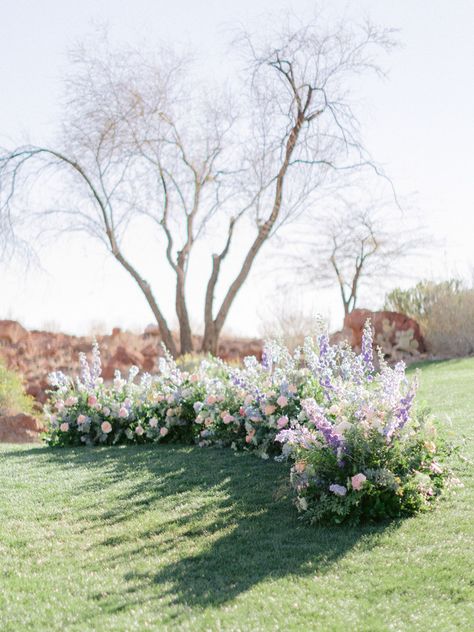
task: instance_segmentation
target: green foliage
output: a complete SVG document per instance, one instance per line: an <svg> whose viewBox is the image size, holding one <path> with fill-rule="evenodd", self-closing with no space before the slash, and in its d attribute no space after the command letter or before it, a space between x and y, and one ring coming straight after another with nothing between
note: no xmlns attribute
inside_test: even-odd
<svg viewBox="0 0 474 632"><path fill-rule="evenodd" d="M404 313L413 318L420 324L428 350L436 356L445 357L467 356L474 353L474 288L466 287L458 278L438 283L423 280L414 287L407 290L396 289L387 295L384 308Z"/></svg>
<svg viewBox="0 0 474 632"><path fill-rule="evenodd" d="M0 357L0 414L31 413L33 408L33 399L25 393L24 386L21 377L13 371L7 369L3 360Z"/></svg>
<svg viewBox="0 0 474 632"><path fill-rule="evenodd" d="M463 282L457 279L452 279L438 283L426 280L420 281L415 287L404 290L397 288L388 293L385 299L384 309L402 313L417 321L422 325L429 315L430 311L440 298L445 296L459 293L463 288Z"/></svg>

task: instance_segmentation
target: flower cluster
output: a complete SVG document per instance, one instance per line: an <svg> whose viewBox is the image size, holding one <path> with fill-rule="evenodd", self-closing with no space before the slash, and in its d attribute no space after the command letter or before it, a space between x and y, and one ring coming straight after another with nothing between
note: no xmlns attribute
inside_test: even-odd
<svg viewBox="0 0 474 632"><path fill-rule="evenodd" d="M422 411L413 412L417 381L408 382L403 363L390 368L380 357L375 370L371 327L367 324L364 333L361 354L356 354L347 345L331 346L326 333L307 339L303 347L291 355L285 347L274 342L266 345L261 363L249 356L238 369L214 358L204 359L193 371L182 370L168 354L161 360L157 375L144 374L138 380L138 368L132 367L126 379L117 372L111 385L102 380L99 347L94 344L91 364L81 355L81 376L73 380L60 373L49 375L53 388L47 408L51 429L48 439L51 445L139 443L172 441L231 447L236 450L252 450L264 458L271 456L291 462L291 482L298 510L312 522L333 522L375 520L409 514L429 506L441 491L448 477L447 469L438 460L441 456L434 426Z"/></svg>

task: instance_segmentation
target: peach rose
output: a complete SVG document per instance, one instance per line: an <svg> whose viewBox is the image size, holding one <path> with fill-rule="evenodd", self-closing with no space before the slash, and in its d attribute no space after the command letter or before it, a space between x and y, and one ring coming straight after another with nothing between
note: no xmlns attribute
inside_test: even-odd
<svg viewBox="0 0 474 632"><path fill-rule="evenodd" d="M59 427L62 432L67 432L69 429L69 424L66 422L62 422L64 423L61 423L60 427Z"/></svg>
<svg viewBox="0 0 474 632"><path fill-rule="evenodd" d="M160 435L163 437L167 435L169 431L168 428L164 427L160 428Z"/></svg>
<svg viewBox="0 0 474 632"><path fill-rule="evenodd" d="M264 409L264 414L268 416L272 415L275 412L276 408L274 405L266 405Z"/></svg>
<svg viewBox="0 0 474 632"><path fill-rule="evenodd" d="M357 491L359 491L362 487L367 479L367 478L363 473L359 473L355 475L351 478L351 480L352 488Z"/></svg>
<svg viewBox="0 0 474 632"><path fill-rule="evenodd" d="M277 424L278 429L281 429L285 427L288 423L288 417L284 416L283 416L278 419Z"/></svg>
<svg viewBox="0 0 474 632"><path fill-rule="evenodd" d="M107 421L103 421L101 425L101 429L104 434L109 434L112 430L112 425Z"/></svg>
<svg viewBox="0 0 474 632"><path fill-rule="evenodd" d="M287 398L283 395L280 395L277 400L277 404L281 407L285 407L288 403L288 402Z"/></svg>

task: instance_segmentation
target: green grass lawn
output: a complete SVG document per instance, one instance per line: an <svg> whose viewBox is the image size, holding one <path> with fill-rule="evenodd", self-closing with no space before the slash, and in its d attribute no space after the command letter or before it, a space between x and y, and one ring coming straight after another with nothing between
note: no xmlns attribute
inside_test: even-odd
<svg viewBox="0 0 474 632"><path fill-rule="evenodd" d="M455 431L467 441L461 452L469 461L453 458L454 469L465 485L442 501L435 511L394 524L360 528L311 528L301 524L287 496L288 466L225 450L165 446L50 450L44 447L0 446L0 628L1 632L40 631L222 630L377 631L409 630L438 631L474 630L474 359L424 365L420 398L427 401L440 418L449 416Z"/></svg>

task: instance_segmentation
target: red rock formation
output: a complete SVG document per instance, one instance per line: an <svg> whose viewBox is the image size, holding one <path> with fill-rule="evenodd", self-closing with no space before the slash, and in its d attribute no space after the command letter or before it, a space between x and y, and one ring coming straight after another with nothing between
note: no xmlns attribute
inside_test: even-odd
<svg viewBox="0 0 474 632"><path fill-rule="evenodd" d="M413 339L417 344L417 350L421 353L426 351L425 343L418 323L414 320L403 314L389 311L380 311L374 312L364 309L354 309L344 320L344 331L351 332L351 345L355 348L360 348L363 330L366 321L370 318L375 334L375 340L379 336L385 336L392 345L397 345L397 332L405 332L409 330L413 331ZM390 329L385 325L390 324Z"/></svg>
<svg viewBox="0 0 474 632"><path fill-rule="evenodd" d="M80 337L42 331L28 331L14 321L0 321L0 355L4 357L8 367L23 374L27 387L27 392L40 402L45 402L48 385L46 379L49 372L59 370L71 375L78 374L78 353L83 352L90 356L92 341L92 337ZM158 357L163 355L157 326L148 326L143 334L134 334L115 327L111 335L97 336L102 358L103 371L105 379L111 379L116 368L126 373L132 364L144 371L152 372L156 370ZM262 342L257 339L230 339L222 337L219 347L219 356L226 360L233 359L241 359L248 355L261 356ZM199 348L202 339L194 337L195 348Z"/></svg>
<svg viewBox="0 0 474 632"><path fill-rule="evenodd" d="M344 319L344 329L331 335L331 344L337 344L346 340L356 351L360 350L364 325L367 320L371 321L374 332L374 347L381 349L384 356L389 362L395 362L403 360L407 362L419 359L421 354L426 353L426 346L418 323L414 320L401 313L386 311L373 312L365 309L355 309Z"/></svg>
<svg viewBox="0 0 474 632"><path fill-rule="evenodd" d="M40 433L44 431L44 427L40 421L29 415L21 413L20 414L0 416L0 442L7 443L28 443L40 441Z"/></svg>

